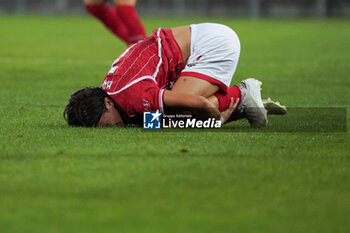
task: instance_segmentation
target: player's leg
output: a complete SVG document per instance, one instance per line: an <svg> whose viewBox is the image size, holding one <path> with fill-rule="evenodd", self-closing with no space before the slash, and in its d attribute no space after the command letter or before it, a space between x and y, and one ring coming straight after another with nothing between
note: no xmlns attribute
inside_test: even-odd
<svg viewBox="0 0 350 233"><path fill-rule="evenodd" d="M190 94L202 96L207 98L213 95L217 92L219 91L219 87L205 80L193 77L185 76L181 76L175 83L173 87L172 86L172 91L176 92L180 92Z"/></svg>
<svg viewBox="0 0 350 233"><path fill-rule="evenodd" d="M241 102L241 91L237 85L231 87L227 89L227 92L219 91L219 87L207 81L200 79L192 77L187 77L181 76L175 83L172 89L172 91L202 96L207 98L215 107L219 109L220 112L223 112L229 108L231 97L234 103L239 98L238 107ZM243 118L242 114L240 114L240 111L235 111L231 116L227 122L229 122Z"/></svg>
<svg viewBox="0 0 350 233"><path fill-rule="evenodd" d="M213 96L209 97L208 100L222 112L228 108L231 99L241 98L235 110L227 122L233 121L244 118L247 118L253 127L264 127L267 123L267 114L276 115L283 115L287 113L287 109L286 106L281 105L278 101L274 101L269 98L265 100L261 100L261 82L255 79L250 78L242 81L239 85L236 85L230 88L227 93L217 93Z"/></svg>
<svg viewBox="0 0 350 233"><path fill-rule="evenodd" d="M247 118L249 122L252 127L262 127L266 126L267 122L267 112L264 107L263 102L261 96L261 82L252 78L244 80L238 85L232 87L228 89L227 93L216 93L214 96L216 97L210 97L209 101L219 108L220 112L224 111L229 106L230 100L233 96L233 98L237 97L240 98L240 102L231 117L227 122L228 122L244 118Z"/></svg>
<svg viewBox="0 0 350 233"><path fill-rule="evenodd" d="M137 13L135 8L136 0L114 0L115 4L116 5L115 10L121 20L122 20L128 31L128 43L131 44L138 42L140 40L144 39L146 36L146 32L144 26L141 21Z"/></svg>
<svg viewBox="0 0 350 233"><path fill-rule="evenodd" d="M240 100L238 104L238 107L241 102L242 94L242 93L240 89L236 84L228 89L227 93L222 92L218 92L208 98L208 100L218 108L220 112L222 112L226 110L229 106L230 102L230 100L232 97L234 102L239 98Z"/></svg>
<svg viewBox="0 0 350 233"><path fill-rule="evenodd" d="M261 87L260 89L261 82L255 79L246 79L239 84L231 87L227 89L227 92L219 91L213 95L205 96L205 95L210 93L210 91L204 93L199 89L193 86L194 92L184 84L178 86L178 91L181 92L181 86L184 86L184 93L198 94L207 97L210 102L216 107L218 108L220 112L224 112L229 106L232 98L234 103L239 98L238 106L226 123L244 118L247 118L252 127L262 127L266 126L267 122L267 112L263 104L261 97ZM192 80L186 84L196 84L195 80ZM203 87L205 86L204 82L202 86Z"/></svg>
<svg viewBox="0 0 350 233"><path fill-rule="evenodd" d="M222 92L218 92L208 98L208 99L214 106L218 108L220 112L222 112L226 110L229 106L231 98L233 98L234 103L238 98L239 100L236 110L231 114L231 116L226 123L240 119L245 117L241 114L241 108L237 108L240 107L242 100L241 102L242 96L241 91L237 85L230 87L227 91L227 93Z"/></svg>
<svg viewBox="0 0 350 233"><path fill-rule="evenodd" d="M88 12L89 12L98 19L114 34L118 37L123 40L127 43L130 44L129 40L128 39L128 30L127 28L118 16L114 8L111 7L106 4L106 0L84 0L85 6Z"/></svg>

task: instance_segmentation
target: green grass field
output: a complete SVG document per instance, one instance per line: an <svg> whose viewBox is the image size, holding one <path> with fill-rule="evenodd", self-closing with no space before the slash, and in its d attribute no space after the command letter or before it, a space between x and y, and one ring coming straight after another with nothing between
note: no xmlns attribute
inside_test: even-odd
<svg viewBox="0 0 350 233"><path fill-rule="evenodd" d="M137 128L109 128L99 129L69 128L63 119L62 113L70 94L77 89L86 86L99 86L114 59L126 47L92 18L66 17L20 17L0 16L0 233L43 233L70 232L177 233L235 232L242 233L262 232L291 233L333 233L350 232L350 138L348 132L269 132L262 130L248 132L178 131L147 131ZM289 107L331 107L350 108L350 29L348 20L292 20L182 19L144 18L148 32L158 27L170 27L208 21L223 23L233 27L240 37L242 45L241 59L234 79L234 83L251 76L263 80L263 96L276 98Z"/></svg>

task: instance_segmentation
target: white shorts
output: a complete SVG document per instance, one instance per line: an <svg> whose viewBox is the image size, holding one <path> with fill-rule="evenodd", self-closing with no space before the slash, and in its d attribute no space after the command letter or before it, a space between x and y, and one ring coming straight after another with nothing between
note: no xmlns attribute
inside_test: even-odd
<svg viewBox="0 0 350 233"><path fill-rule="evenodd" d="M191 25L191 49L189 58L186 65L181 74L181 76L189 76L203 79L217 86L222 90L226 92L232 80L232 78L237 66L240 54L240 42L238 37L232 29L224 25L211 23L204 23L200 24L195 24Z"/></svg>

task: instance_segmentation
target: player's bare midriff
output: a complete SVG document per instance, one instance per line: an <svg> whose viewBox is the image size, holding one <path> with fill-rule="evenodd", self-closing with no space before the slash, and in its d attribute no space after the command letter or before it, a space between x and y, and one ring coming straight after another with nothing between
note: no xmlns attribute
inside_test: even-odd
<svg viewBox="0 0 350 233"><path fill-rule="evenodd" d="M186 64L188 59L190 55L191 34L191 30L190 26L183 26L181 27L177 27L172 29L172 30L174 37L178 44L181 50L183 58L184 63Z"/></svg>

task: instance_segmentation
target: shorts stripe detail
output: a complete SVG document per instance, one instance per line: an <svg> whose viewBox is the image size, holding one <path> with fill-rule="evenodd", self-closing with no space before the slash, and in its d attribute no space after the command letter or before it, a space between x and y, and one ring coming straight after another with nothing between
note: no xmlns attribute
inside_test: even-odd
<svg viewBox="0 0 350 233"><path fill-rule="evenodd" d="M201 79L209 82L214 85L217 85L222 91L227 92L227 91L229 87L225 84L218 80L207 75L195 72L182 72L180 75L180 77L185 76L193 77Z"/></svg>

